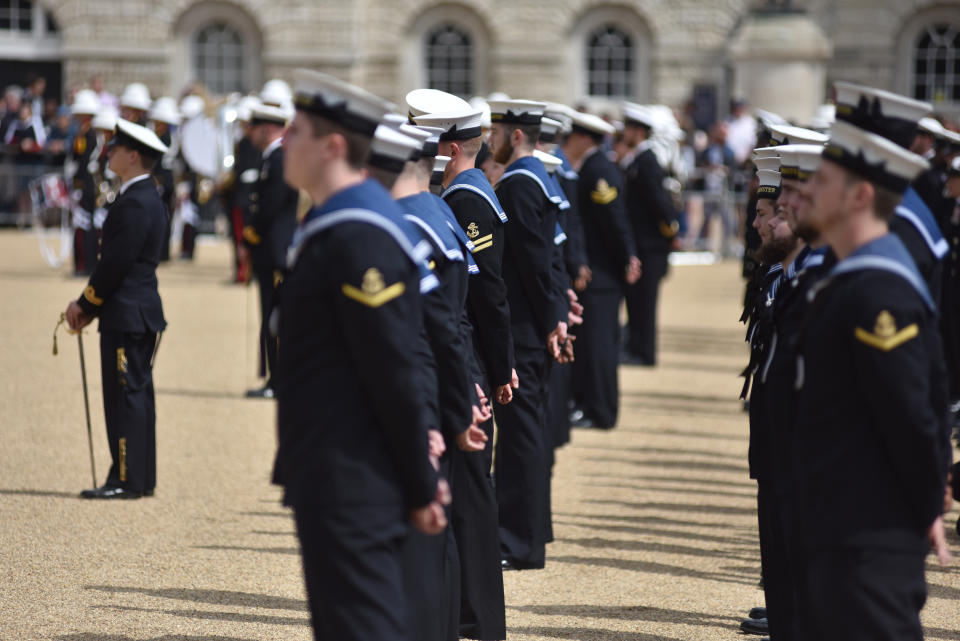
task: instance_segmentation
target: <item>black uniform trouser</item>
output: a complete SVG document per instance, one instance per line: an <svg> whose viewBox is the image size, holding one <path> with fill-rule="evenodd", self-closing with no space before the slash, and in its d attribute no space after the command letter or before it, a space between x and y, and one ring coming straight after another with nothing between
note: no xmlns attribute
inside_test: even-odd
<svg viewBox="0 0 960 641"><path fill-rule="evenodd" d="M960 292L954 291L960 288L960 283L946 275L942 286L940 327L949 383L950 401L960 399Z"/></svg>
<svg viewBox="0 0 960 641"><path fill-rule="evenodd" d="M269 327L269 320L273 305L276 288L274 282L274 274L272 269L261 266L255 266L254 270L258 286L261 319L260 336L259 376L267 378L267 387L272 386L274 375L276 371L277 357L277 338L271 335Z"/></svg>
<svg viewBox="0 0 960 641"><path fill-rule="evenodd" d="M490 471L494 444L493 419L481 424L488 436L487 447L481 452L465 452L451 447L451 489L452 493L451 522L460 562L460 601L459 634L464 638L488 641L506 639L505 604L498 526L498 508ZM476 359L472 359L473 380L479 381L487 397L492 398L485 377Z"/></svg>
<svg viewBox="0 0 960 641"><path fill-rule="evenodd" d="M577 336L573 374L577 405L587 417L593 419L599 427L611 428L616 424L619 404L618 373L619 338L620 330L618 314L622 294L619 289L594 289L587 287L582 296L582 303L584 307L583 324L577 328Z"/></svg>
<svg viewBox="0 0 960 641"><path fill-rule="evenodd" d="M108 486L122 487L135 492L153 491L156 484L156 467L155 404L151 361L156 347L157 335L153 333L135 333L103 331L100 338L101 367L105 420L112 462L106 482Z"/></svg>
<svg viewBox="0 0 960 641"><path fill-rule="evenodd" d="M301 546L304 573L315 641L369 641L373 639L415 641L409 635L401 548L408 532L403 507L394 505L334 506L320 505L310 498L296 500L293 506L298 536Z"/></svg>
<svg viewBox="0 0 960 641"><path fill-rule="evenodd" d="M903 551L861 547L808 551L803 601L809 607L802 619L802 638L823 641L921 641L923 636L919 613L925 602L927 593L924 573L926 550Z"/></svg>
<svg viewBox="0 0 960 641"><path fill-rule="evenodd" d="M409 633L408 638L418 641L457 641L460 606L460 574L459 557L452 527L448 527L441 534L434 536L425 535L412 528L402 547L405 592L407 596ZM451 467L451 458L449 454L441 460L441 474L450 479ZM449 519L452 506L445 509Z"/></svg>
<svg viewBox="0 0 960 641"><path fill-rule="evenodd" d="M761 563L766 606L767 610L771 641L798 641L797 630L796 579L792 566L790 537L792 533L787 526L787 512L782 498L776 491L770 481L758 480L758 515L761 552Z"/></svg>
<svg viewBox="0 0 960 641"><path fill-rule="evenodd" d="M570 442L570 427L568 402L570 398L570 381L572 374L572 364L566 364L552 363L549 380L549 390L547 402L547 417L548 435L552 440L551 446L555 448L560 447ZM575 342L575 352L578 346Z"/></svg>
<svg viewBox="0 0 960 641"><path fill-rule="evenodd" d="M668 270L668 252L655 252L642 255L642 276L636 283L627 287L626 296L628 315L628 328L627 351L633 356L641 359L650 364L655 364L657 356L656 342L657 336L657 312L660 283Z"/></svg>
<svg viewBox="0 0 960 641"><path fill-rule="evenodd" d="M499 510L499 537L502 555L521 568L542 568L545 562L545 544L549 535L545 526L549 518L548 501L549 463L547 457L547 437L544 418L547 360L546 350L517 347L515 351L515 365L520 384L509 404L496 406L498 433L496 448L496 493Z"/></svg>

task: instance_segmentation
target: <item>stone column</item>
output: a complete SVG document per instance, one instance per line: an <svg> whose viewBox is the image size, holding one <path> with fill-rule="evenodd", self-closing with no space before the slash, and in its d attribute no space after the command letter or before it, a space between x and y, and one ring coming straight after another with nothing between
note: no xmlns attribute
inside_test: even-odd
<svg viewBox="0 0 960 641"><path fill-rule="evenodd" d="M821 28L806 13L790 8L790 2L768 2L766 7L758 7L747 16L731 40L728 51L734 72L733 96L747 99L752 106L774 112L791 121L801 125L810 123L818 106L824 103L826 92L826 63L833 54L832 44Z"/></svg>

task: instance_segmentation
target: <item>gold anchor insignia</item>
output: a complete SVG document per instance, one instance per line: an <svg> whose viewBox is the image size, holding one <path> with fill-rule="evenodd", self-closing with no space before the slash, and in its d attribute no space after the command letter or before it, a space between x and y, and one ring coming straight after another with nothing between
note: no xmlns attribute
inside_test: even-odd
<svg viewBox="0 0 960 641"><path fill-rule="evenodd" d="M591 200L595 203L605 205L616 199L618 192L617 188L609 185L609 184L604 178L600 178L597 183L595 190L591 194Z"/></svg>
<svg viewBox="0 0 960 641"><path fill-rule="evenodd" d="M914 323L898 331L895 319L889 311L883 310L879 314L876 320L873 333L869 332L859 327L855 328L855 338L865 344L885 352L890 351L917 336L919 332L918 324Z"/></svg>
<svg viewBox="0 0 960 641"><path fill-rule="evenodd" d="M385 285L383 276L379 270L375 268L369 268L364 274L361 287L363 292L370 295L374 295L377 294L385 289Z"/></svg>
<svg viewBox="0 0 960 641"><path fill-rule="evenodd" d="M470 239L474 239L478 237L480 233L480 230L475 222L471 222L467 227L467 235Z"/></svg>
<svg viewBox="0 0 960 641"><path fill-rule="evenodd" d="M383 275L377 268L370 267L363 275L360 289L348 283L341 286L342 291L347 297L371 308L379 307L403 294L405 290L405 283L398 282L386 287Z"/></svg>

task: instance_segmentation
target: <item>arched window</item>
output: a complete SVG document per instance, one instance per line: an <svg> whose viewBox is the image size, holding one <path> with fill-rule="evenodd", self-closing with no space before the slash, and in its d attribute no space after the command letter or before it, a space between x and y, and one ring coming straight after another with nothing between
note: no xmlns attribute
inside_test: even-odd
<svg viewBox="0 0 960 641"><path fill-rule="evenodd" d="M427 32L424 41L424 63L428 87L468 98L474 93L474 47L472 37L466 32L451 24L445 24Z"/></svg>
<svg viewBox="0 0 960 641"><path fill-rule="evenodd" d="M613 98L626 98L634 96L635 52L632 37L616 26L608 24L595 29L588 37L585 49L588 90L589 96Z"/></svg>
<svg viewBox="0 0 960 641"><path fill-rule="evenodd" d="M943 23L929 25L920 31L915 40L912 59L913 77L913 96L918 99L932 102L936 104L951 103L960 103L960 31L957 26Z"/></svg>
<svg viewBox="0 0 960 641"><path fill-rule="evenodd" d="M194 37L192 51L194 68L197 80L204 84L211 92L218 94L226 94L232 92L242 92L251 88L244 85L246 77L245 64L247 49L240 32L223 22L215 21L198 30Z"/></svg>

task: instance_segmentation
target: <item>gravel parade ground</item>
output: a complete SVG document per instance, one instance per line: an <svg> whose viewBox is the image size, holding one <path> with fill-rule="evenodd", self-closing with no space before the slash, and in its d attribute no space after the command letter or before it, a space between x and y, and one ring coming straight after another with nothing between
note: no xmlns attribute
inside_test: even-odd
<svg viewBox="0 0 960 641"><path fill-rule="evenodd" d="M228 284L229 245L221 240L199 245L196 262L164 264L158 272L168 324L154 367L157 406L158 482L156 496L135 501L84 501L78 491L91 486L77 338L58 331L59 356L51 356L53 329L67 302L80 294L86 282L44 264L33 233L0 231L0 400L0 641L307 641L312 638L292 517L269 482L275 446L274 401L243 399L244 390L255 385L257 318L255 289ZM621 368L621 422L612 432L575 430L572 443L558 452L552 491L556 541L548 547L546 570L505 573L508 637L515 640L652 641L741 639L739 622L751 607L763 604L756 522L756 486L747 473L748 420L737 398L747 354L740 323L742 288L738 262L674 268L662 288L661 364L655 368ZM941 568L931 556L928 565L929 599L922 615L928 639L960 639L960 560ZM84 335L98 481L102 483L109 465L102 406L98 341L94 324ZM960 554L956 507L948 516L949 545Z"/></svg>

